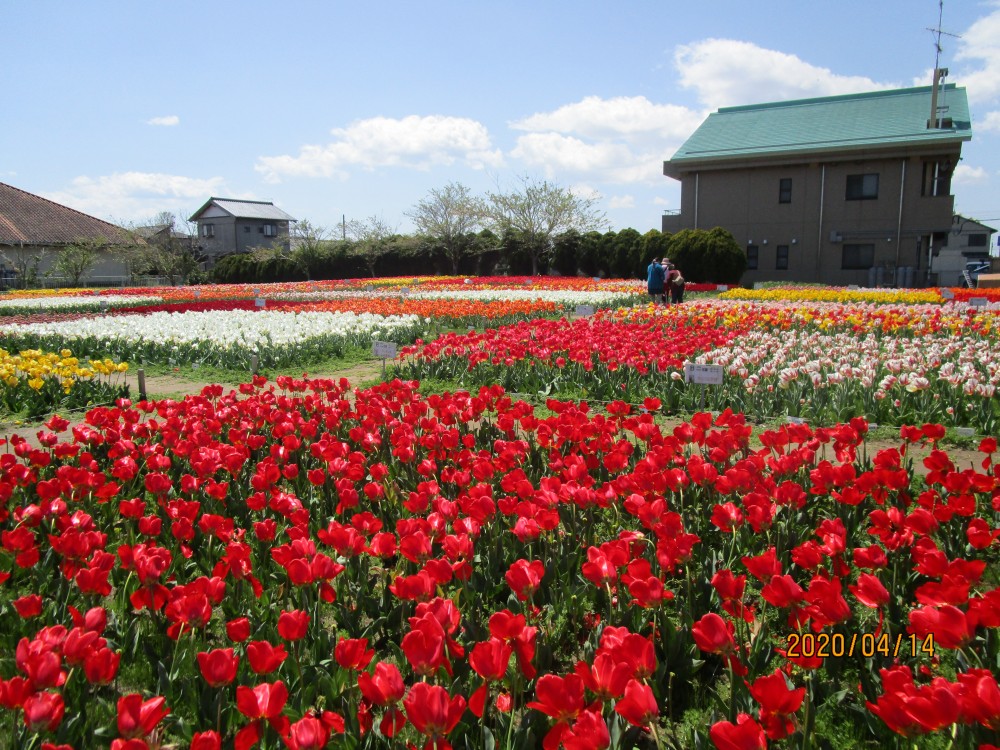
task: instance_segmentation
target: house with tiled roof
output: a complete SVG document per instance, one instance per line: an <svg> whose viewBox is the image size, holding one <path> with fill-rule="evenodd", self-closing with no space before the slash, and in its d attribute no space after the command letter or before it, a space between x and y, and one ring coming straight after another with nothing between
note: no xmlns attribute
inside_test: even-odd
<svg viewBox="0 0 1000 750"><path fill-rule="evenodd" d="M4 183L0 183L0 264L0 279L9 284L13 271L23 280L29 270L41 278L50 272L60 250L81 241L100 244L105 246L98 254L98 259L84 280L88 283L118 283L125 272L124 264L116 258L116 250L141 242L123 228Z"/></svg>
<svg viewBox="0 0 1000 750"><path fill-rule="evenodd" d="M747 270L742 281L797 281L870 286L913 286L936 282L932 261L952 230L954 199L951 193L951 176L961 157L962 144L972 137L966 89L951 84L723 108L710 115L663 167L665 175L681 182L681 208L663 213L662 231L672 233L689 228L709 229L720 226L730 231L747 252Z"/></svg>
<svg viewBox="0 0 1000 750"><path fill-rule="evenodd" d="M209 267L222 257L232 254L249 252L256 248L278 245L289 249L289 226L297 220L270 202L212 197L190 217L189 221L197 223L198 229L197 245L201 255L205 258Z"/></svg>

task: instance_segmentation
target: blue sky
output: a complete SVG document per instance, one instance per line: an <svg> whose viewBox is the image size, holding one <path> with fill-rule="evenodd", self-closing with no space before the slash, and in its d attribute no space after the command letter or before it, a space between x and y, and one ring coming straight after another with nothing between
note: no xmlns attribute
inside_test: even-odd
<svg viewBox="0 0 1000 750"><path fill-rule="evenodd" d="M268 199L297 218L332 229L342 221L377 216L404 233L413 230L407 212L431 190L456 181L479 193L515 187L519 178L546 179L597 199L612 228L659 229L661 211L679 206L679 183L662 176L662 164L709 113L723 106L930 84L938 0L778 0L521 1L321 2L317 0L198 2L11 0L0 5L5 50L0 80L6 107L0 122L0 180L108 220L139 223L165 210L188 217L211 196ZM943 23L942 59L953 83L968 87L974 134L952 183L958 212L1000 225L1000 1L945 0Z"/></svg>

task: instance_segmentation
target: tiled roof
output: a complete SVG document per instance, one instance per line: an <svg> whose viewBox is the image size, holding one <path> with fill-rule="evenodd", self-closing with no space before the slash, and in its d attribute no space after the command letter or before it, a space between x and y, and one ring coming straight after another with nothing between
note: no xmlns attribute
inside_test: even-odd
<svg viewBox="0 0 1000 750"><path fill-rule="evenodd" d="M195 221L209 206L214 205L237 218L264 219L280 221L296 221L293 217L275 206L271 202L240 200L220 198L213 197L191 217L189 221Z"/></svg>
<svg viewBox="0 0 1000 750"><path fill-rule="evenodd" d="M45 246L67 244L81 239L102 240L111 244L124 245L134 242L127 231L117 226L9 185L0 182L0 245L38 245Z"/></svg>
<svg viewBox="0 0 1000 750"><path fill-rule="evenodd" d="M950 83L938 92L939 117L950 119L950 127L927 129L927 122L930 116L931 86L725 108L709 116L667 163L668 174L697 163L706 163L753 157L775 157L873 149L884 147L943 142L959 142L971 139L971 124L966 90Z"/></svg>

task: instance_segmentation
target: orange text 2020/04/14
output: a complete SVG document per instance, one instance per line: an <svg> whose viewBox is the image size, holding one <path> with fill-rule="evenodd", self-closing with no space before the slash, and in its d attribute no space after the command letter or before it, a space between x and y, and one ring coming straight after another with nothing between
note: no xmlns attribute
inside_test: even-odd
<svg viewBox="0 0 1000 750"><path fill-rule="evenodd" d="M894 638L887 633L855 633L850 634L836 633L793 633L787 636L787 657L792 658L850 658L854 657L873 658L877 656L890 657L910 656L915 657L922 655L933 658L935 651L933 633L921 640L914 635L897 634Z"/></svg>

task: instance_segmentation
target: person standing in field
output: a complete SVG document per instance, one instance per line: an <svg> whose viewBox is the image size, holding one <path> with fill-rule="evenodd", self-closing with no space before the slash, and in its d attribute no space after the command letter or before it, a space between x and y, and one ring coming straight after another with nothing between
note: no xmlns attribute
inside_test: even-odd
<svg viewBox="0 0 1000 750"><path fill-rule="evenodd" d="M669 293L671 303L675 304L679 304L683 302L684 289L686 285L686 281L682 275L678 268L670 266L666 275L665 286L666 293Z"/></svg>
<svg viewBox="0 0 1000 750"><path fill-rule="evenodd" d="M658 259L654 258L647 268L647 290L650 295L653 302L655 303L658 297L664 298L665 292L665 272Z"/></svg>

